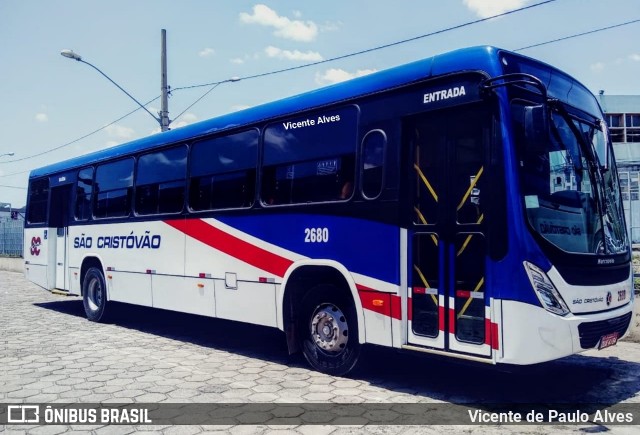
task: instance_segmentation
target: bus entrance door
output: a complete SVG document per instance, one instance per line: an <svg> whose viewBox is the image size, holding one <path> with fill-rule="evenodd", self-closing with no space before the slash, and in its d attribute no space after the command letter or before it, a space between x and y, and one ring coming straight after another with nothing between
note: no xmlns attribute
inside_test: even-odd
<svg viewBox="0 0 640 435"><path fill-rule="evenodd" d="M485 357L491 357L490 334L487 327L490 323L490 299L485 291L486 285L485 269L487 254L485 232L486 224L483 196L488 194L484 181L485 155L491 135L485 131L491 124L487 110L481 110L477 104L418 115L406 120L404 126L405 149L409 149L410 178L408 211L412 217L408 228L407 251L407 340L409 344Z"/></svg>
<svg viewBox="0 0 640 435"><path fill-rule="evenodd" d="M69 285L67 274L68 248L68 224L70 200L72 185L67 184L62 186L52 188L50 198L51 202L56 207L50 207L51 212L50 219L50 226L56 230L55 241L55 288L68 291Z"/></svg>

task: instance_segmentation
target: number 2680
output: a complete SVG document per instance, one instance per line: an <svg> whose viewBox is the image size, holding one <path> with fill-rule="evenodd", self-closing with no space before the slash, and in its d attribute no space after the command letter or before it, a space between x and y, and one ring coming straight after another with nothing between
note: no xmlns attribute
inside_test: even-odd
<svg viewBox="0 0 640 435"><path fill-rule="evenodd" d="M323 228L305 228L305 233L304 243L327 243L329 240L329 229L325 227Z"/></svg>

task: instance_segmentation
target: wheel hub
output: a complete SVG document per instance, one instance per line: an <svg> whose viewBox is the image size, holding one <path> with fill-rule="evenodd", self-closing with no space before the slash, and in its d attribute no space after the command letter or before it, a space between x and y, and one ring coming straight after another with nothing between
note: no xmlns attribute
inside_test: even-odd
<svg viewBox="0 0 640 435"><path fill-rule="evenodd" d="M348 339L348 326L345 316L337 306L330 304L325 304L316 308L311 319L311 332L313 340L318 348L328 352L339 352L346 347Z"/></svg>

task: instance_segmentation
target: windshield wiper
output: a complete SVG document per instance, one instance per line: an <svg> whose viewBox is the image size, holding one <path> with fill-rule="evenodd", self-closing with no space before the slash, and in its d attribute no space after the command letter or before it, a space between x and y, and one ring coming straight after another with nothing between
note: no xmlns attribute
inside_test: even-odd
<svg viewBox="0 0 640 435"><path fill-rule="evenodd" d="M599 130L600 125L596 122L590 121L572 114L568 112L564 105L557 100L550 101L551 105L563 118L581 145L583 150L588 151L586 154L590 157L590 162L595 162L598 168L599 174L604 168L600 160L600 158L596 148L592 141L587 140L583 132L579 130L574 121L587 125L595 130Z"/></svg>

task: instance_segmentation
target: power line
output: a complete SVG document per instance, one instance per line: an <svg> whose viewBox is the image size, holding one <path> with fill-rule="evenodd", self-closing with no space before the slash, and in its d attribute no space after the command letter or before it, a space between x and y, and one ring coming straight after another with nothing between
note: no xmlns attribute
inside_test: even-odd
<svg viewBox="0 0 640 435"><path fill-rule="evenodd" d="M488 17L475 20L431 32L402 40L358 51L327 59L293 67L252 75L238 78L241 80L247 80L286 72L314 66L363 54L391 47L421 39L444 33L487 21L537 7L557 1L558 0L547 0L541 2L508 11ZM172 88L173 91L205 87L222 83L219 81L195 85Z"/></svg>
<svg viewBox="0 0 640 435"><path fill-rule="evenodd" d="M242 77L233 80L233 81L253 79L300 69L335 61L383 49L443 33L511 14L540 6L557 1L558 0L547 0L535 4L509 11L489 17L476 20L399 41L323 60L293 67ZM516 49L512 51L520 51L565 40L587 35L635 23L640 22L640 18L629 21L609 26L556 39ZM0 162L1 163L9 163L21 161L37 157L52 152L70 145L88 137L125 118L141 109L139 107L134 110L102 127L74 140L44 152L14 160ZM211 82L202 84L172 88L172 92L209 86L212 87L192 103L175 118L174 121L201 100L219 85L230 80L221 80L223 81ZM30 171L23 171L11 174L1 175L0 178L26 173ZM158 96L144 104L145 106L161 97Z"/></svg>
<svg viewBox="0 0 640 435"><path fill-rule="evenodd" d="M14 186L6 185L0 185L0 187L5 188L11 188L16 189L27 190L27 188L25 187Z"/></svg>
<svg viewBox="0 0 640 435"><path fill-rule="evenodd" d="M531 45L513 50L514 51L520 51L553 43L574 38L591 34L620 27L631 24L635 23L640 22L640 19L635 19L633 20L605 27L584 32L563 37L544 42Z"/></svg>
<svg viewBox="0 0 640 435"><path fill-rule="evenodd" d="M18 162L41 156L60 149L69 146L98 132L116 123L129 116L137 111L141 109L141 107L137 107L137 108L130 112L113 121L78 138L59 146L53 148L43 152L13 160L1 161L0 164L4 164ZM160 98L160 96L157 96L143 105L145 106ZM1 177L5 177L11 175L17 175L21 173L16 173L14 174L4 175L0 176Z"/></svg>
<svg viewBox="0 0 640 435"><path fill-rule="evenodd" d="M464 23L454 26L406 39L351 53L328 59L294 67L257 74L249 76L242 77L232 81L253 79L313 66L347 58L395 46L420 39L455 30L497 18L533 8L557 1L558 0L546 0L541 2L484 18ZM17 159L9 160L0 162L4 164L18 162L41 156L68 146L86 138L125 118L140 109L139 107L134 110L104 126L62 145L40 153ZM173 120L177 119L201 100L220 84L228 80L223 81L211 82L203 84L173 88L171 92L176 91L211 86L210 89L192 103ZM145 106L161 97L159 96L141 106ZM18 173L10 175L17 175Z"/></svg>
<svg viewBox="0 0 640 435"><path fill-rule="evenodd" d="M0 178L7 177L24 174L30 172L30 170L24 170L26 171L22 171L14 173L8 174L4 174L0 175Z"/></svg>
<svg viewBox="0 0 640 435"><path fill-rule="evenodd" d="M192 107L205 97L218 86L224 82L217 82L206 92L192 103L173 119L173 121L177 120L179 118Z"/></svg>

